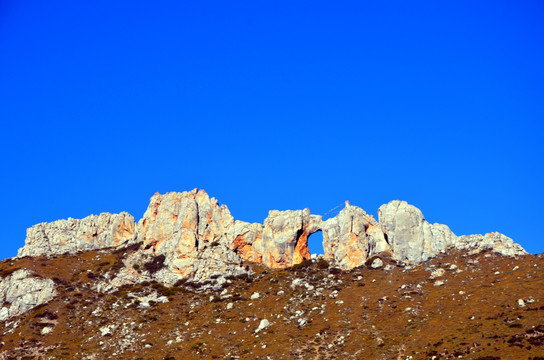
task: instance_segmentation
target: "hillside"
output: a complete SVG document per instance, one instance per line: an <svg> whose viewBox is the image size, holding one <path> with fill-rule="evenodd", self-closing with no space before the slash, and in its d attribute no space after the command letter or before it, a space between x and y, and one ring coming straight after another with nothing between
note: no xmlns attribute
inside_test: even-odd
<svg viewBox="0 0 544 360"><path fill-rule="evenodd" d="M456 236L446 225L428 223L419 209L397 199L379 208L378 220L350 202L334 217L326 220L305 210L270 211L263 224L235 220L226 207L200 189L182 193L154 194L144 215L138 222L128 213L98 215L38 224L28 229L26 243L15 258L0 261L0 359L339 359L517 359L544 360L544 256L527 254L521 246L501 233ZM308 236L322 230L324 255L310 255Z"/></svg>
<svg viewBox="0 0 544 360"><path fill-rule="evenodd" d="M5 276L19 268L29 269L43 277L54 279L58 293L52 301L2 323L0 359L335 359L339 358L358 359L544 359L544 284L542 273L544 257L531 255L511 259L489 252L474 255L458 252L439 256L426 263L415 266L398 266L387 260L382 268L361 267L346 271L328 267L325 261L315 261L287 269L271 269L247 263L255 275L229 279L219 290L200 290L197 283L181 283L169 288L155 282L124 286L111 294L95 291L97 283L115 273L125 257L136 249L124 251L99 250L72 255L5 260L0 265L1 274ZM269 321L268 327L256 332L264 318Z"/></svg>

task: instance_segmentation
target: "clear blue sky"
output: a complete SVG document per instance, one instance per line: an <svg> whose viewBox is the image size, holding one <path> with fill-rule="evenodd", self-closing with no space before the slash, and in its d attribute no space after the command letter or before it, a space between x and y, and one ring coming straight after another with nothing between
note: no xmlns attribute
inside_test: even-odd
<svg viewBox="0 0 544 360"><path fill-rule="evenodd" d="M419 207L430 222L446 223L457 235L501 231L534 253L544 251L542 236L544 168L543 164L544 76L544 4L540 1L325 1L45 1L5 0L0 2L0 144L2 153L0 258L13 256L24 243L26 228L36 223L70 217L81 218L93 213L129 211L139 220L153 193L203 188L228 206L236 219L262 223L269 209L309 209L320 215L347 199L376 216L379 205L398 198Z"/></svg>

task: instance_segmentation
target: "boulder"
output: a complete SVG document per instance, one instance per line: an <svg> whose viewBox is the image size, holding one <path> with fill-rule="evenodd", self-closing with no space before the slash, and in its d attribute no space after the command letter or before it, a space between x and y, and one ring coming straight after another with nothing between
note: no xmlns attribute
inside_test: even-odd
<svg viewBox="0 0 544 360"><path fill-rule="evenodd" d="M5 277L0 280L0 321L3 321L10 317L19 315L37 306L48 302L56 296L55 283L50 279L40 278L27 269L20 269Z"/></svg>

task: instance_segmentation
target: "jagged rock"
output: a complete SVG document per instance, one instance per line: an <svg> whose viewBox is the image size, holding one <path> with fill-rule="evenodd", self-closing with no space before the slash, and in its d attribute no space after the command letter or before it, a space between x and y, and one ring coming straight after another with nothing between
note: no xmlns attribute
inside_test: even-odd
<svg viewBox="0 0 544 360"><path fill-rule="evenodd" d="M403 261L407 260L412 263L418 263L436 255L450 247L458 249L467 249L472 251L491 250L506 256L513 256L526 254L525 250L511 239L499 233L492 233L484 235L471 235L457 237L445 224L428 224L420 210L404 201L396 200L381 206L378 212L380 225L393 252L393 258Z"/></svg>
<svg viewBox="0 0 544 360"><path fill-rule="evenodd" d="M478 235L465 235L458 237L454 246L459 249L468 250L491 250L505 256L513 256L524 255L528 253L519 245L515 243L512 239L498 232L494 232L492 233L488 233L484 235L476 234Z"/></svg>
<svg viewBox="0 0 544 360"><path fill-rule="evenodd" d="M242 260L232 249L231 233L235 223L228 209L224 204L220 206L215 198L210 198L204 190L194 190L187 192L179 193L173 192L162 195L158 193L152 197L148 208L139 224L141 229L144 248L156 256L163 255L166 269L157 273L155 277L160 281L170 283L182 278L198 281L220 276L237 275L249 272L242 266Z"/></svg>
<svg viewBox="0 0 544 360"><path fill-rule="evenodd" d="M351 205L346 201L345 207L336 217L329 219L322 224L323 234L324 259L331 260L338 266L345 269L350 269L363 264L371 256L383 252L390 253L391 249L385 238L381 228L372 215L368 215L363 209Z"/></svg>
<svg viewBox="0 0 544 360"><path fill-rule="evenodd" d="M311 215L309 209L303 210L291 210L283 211L271 210L264 222L262 236L253 243L254 250L261 256L264 265L274 268L285 268L302 262L311 258L308 246L308 237L320 229L321 216Z"/></svg>
<svg viewBox="0 0 544 360"><path fill-rule="evenodd" d="M63 254L133 244L136 240L135 221L132 215L123 212L118 214L103 213L99 215L91 215L82 219L76 219L70 218L66 220L59 220L49 223L42 223L35 225L27 230L27 235L24 247L19 250L18 257Z"/></svg>
<svg viewBox="0 0 544 360"><path fill-rule="evenodd" d="M219 286L230 275L250 274L251 270L243 264L244 260L276 268L287 268L312 258L308 246L308 237L318 231L323 231L324 258L337 267L349 269L365 264L372 256L383 254L394 259L414 263L424 261L451 247L473 251L491 250L508 256L525 254L524 250L509 238L498 233L457 237L446 225L428 223L419 209L402 201L393 201L379 208L379 223L362 209L347 203L336 217L323 221L319 215L311 215L309 209L280 211L272 209L263 224L235 221L226 205L220 205L203 190L195 189L184 193L174 192L154 195L142 219L136 225L132 216L126 213L93 215L80 220L70 219L35 225L27 231L26 245L19 251L19 257L70 253L132 244L141 241L144 246L124 259L124 265L115 276L95 285L96 290L108 291L127 283L155 280L165 284L172 284L181 279L204 282L214 279ZM142 270L137 272L136 265Z"/></svg>
<svg viewBox="0 0 544 360"><path fill-rule="evenodd" d="M234 239L232 242L232 250L243 259L255 263L263 263L263 254L255 249L254 243L262 243L262 237L263 225L258 223L249 223L236 220L233 228L229 234L230 237Z"/></svg>
<svg viewBox="0 0 544 360"><path fill-rule="evenodd" d="M24 269L20 269L0 280L0 321L3 321L12 316L19 315L39 305L46 303L52 299L56 294L54 283L51 279L46 279L35 276L31 271Z"/></svg>

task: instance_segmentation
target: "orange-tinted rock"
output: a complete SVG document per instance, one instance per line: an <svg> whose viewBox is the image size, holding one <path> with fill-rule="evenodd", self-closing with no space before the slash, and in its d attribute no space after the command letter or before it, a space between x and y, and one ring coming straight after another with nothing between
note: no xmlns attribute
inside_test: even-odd
<svg viewBox="0 0 544 360"><path fill-rule="evenodd" d="M358 207L352 206L346 201L345 207L336 217L329 219L323 223L323 242L325 259L330 260L337 266L346 269L350 269L364 264L368 257L376 254L385 253L390 253L391 249L386 241L383 233L378 223L372 215L368 215L365 211Z"/></svg>

